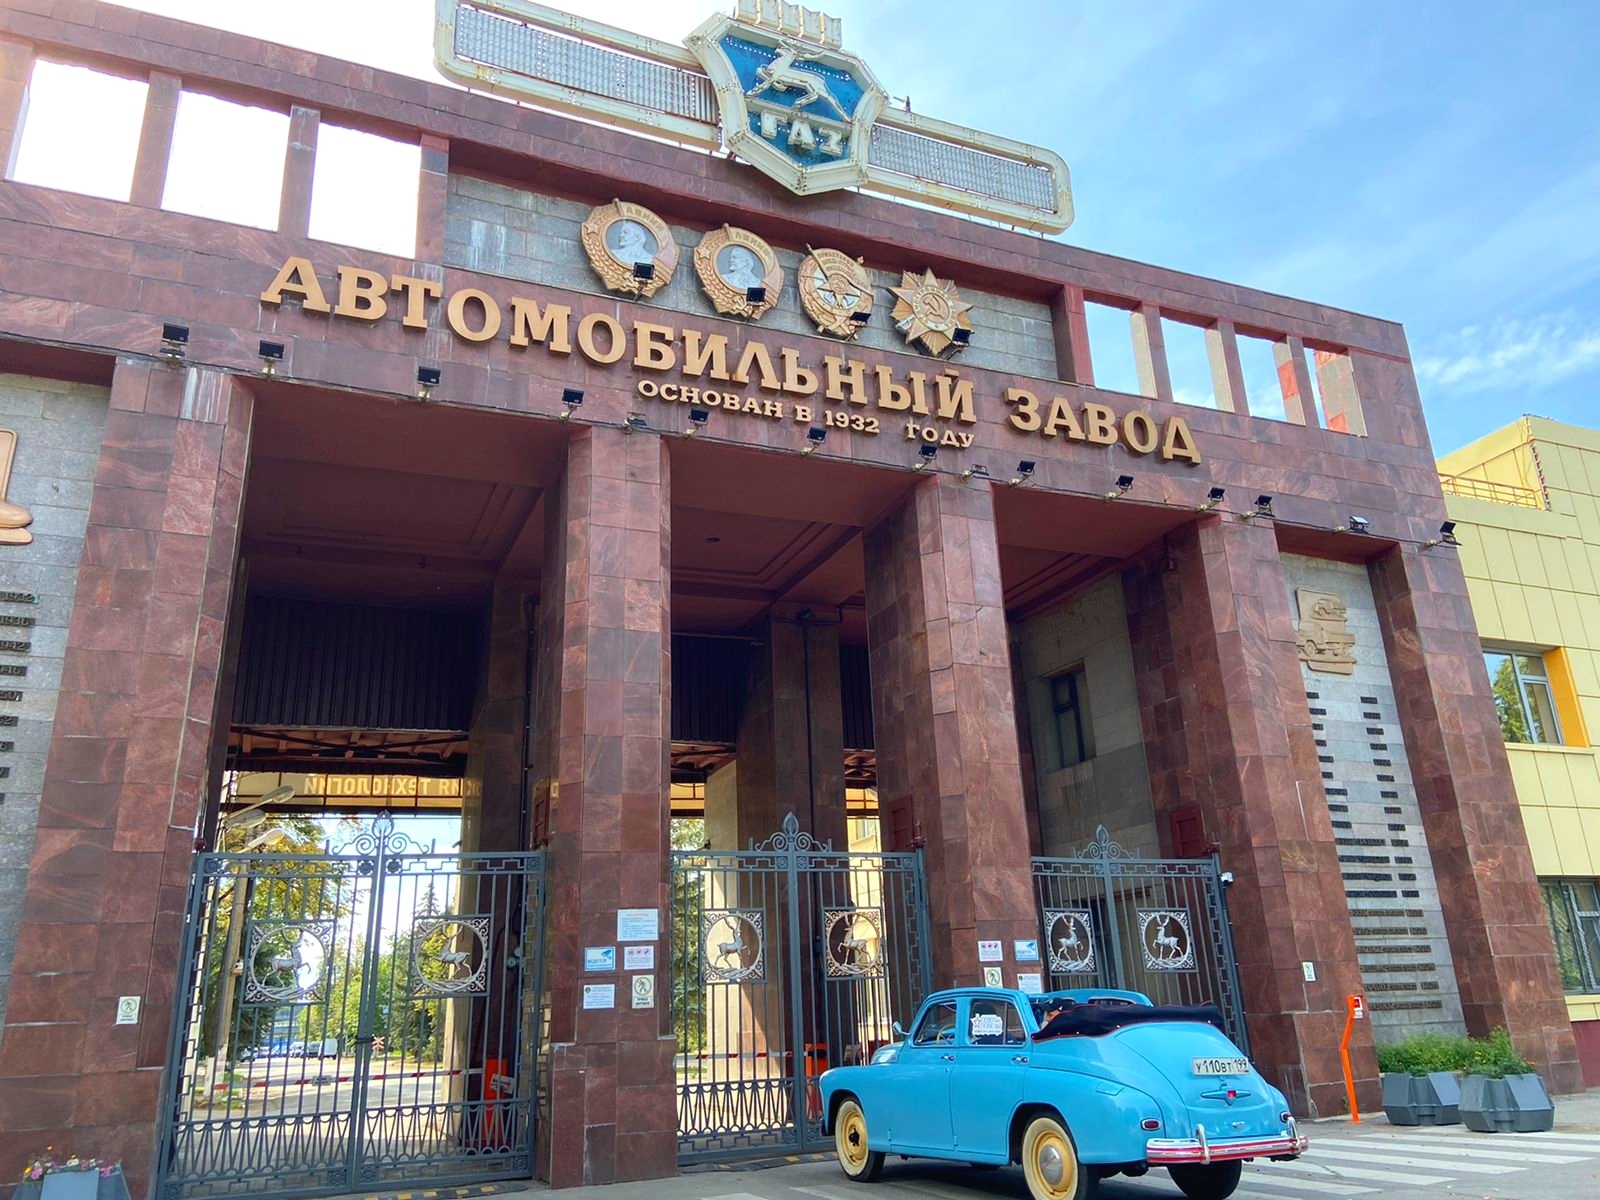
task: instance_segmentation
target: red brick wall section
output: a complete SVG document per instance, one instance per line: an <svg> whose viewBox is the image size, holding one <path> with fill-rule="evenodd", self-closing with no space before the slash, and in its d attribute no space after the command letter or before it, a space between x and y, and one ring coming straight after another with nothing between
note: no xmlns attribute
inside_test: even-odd
<svg viewBox="0 0 1600 1200"><path fill-rule="evenodd" d="M1271 526L1207 520L1175 532L1146 562L1124 573L1132 645L1158 829L1167 837L1170 812L1193 805L1201 810L1207 838L1220 844L1222 862L1238 881L1229 898L1252 1053L1264 1073L1286 1093L1296 1112L1317 1117L1348 1111L1338 1048L1345 1020L1345 995L1361 991L1358 962L1299 669L1282 567ZM1367 1108L1377 1101L1376 1064L1368 1025L1361 1025L1353 1048L1360 1104ZM1317 982L1304 981L1301 962L1316 963Z"/></svg>
<svg viewBox="0 0 1600 1200"><path fill-rule="evenodd" d="M1582 1079L1545 911L1526 838L1462 570L1454 553L1442 546L1429 552L1393 549L1369 568L1430 853L1434 863L1468 1031L1479 1036L1504 1026L1521 1052L1538 1067L1552 1091L1579 1091Z"/></svg>
<svg viewBox="0 0 1600 1200"><path fill-rule="evenodd" d="M158 1101L167 1054L197 817L202 808L216 684L235 562L253 399L235 380L220 373L178 370L125 359L117 365L88 524L6 1020L0 1044L0 1179L15 1179L25 1158L49 1145L123 1160L134 1196L143 1194L154 1158ZM138 1025L114 1025L118 996L144 998Z"/></svg>
<svg viewBox="0 0 1600 1200"><path fill-rule="evenodd" d="M546 547L540 616L539 776L551 780L548 852L549 896L545 970L550 1004L549 1091L554 1116L540 1125L540 1174L557 1187L669 1176L676 1172L675 1051L669 1012L668 897L670 693L670 472L664 441L595 427L573 432L564 477L547 503ZM587 979L617 985L617 1009L582 1010L583 946L617 944L617 909L648 907L662 911L662 941L657 944L656 1008L631 1010L627 974Z"/></svg>
<svg viewBox="0 0 1600 1200"><path fill-rule="evenodd" d="M1006 985L1016 986L1012 939L1037 937L1030 863L1018 849L1030 844L1022 789L1013 686L990 485L966 485L944 475L920 482L903 504L865 532L867 618L880 796L910 795L926 841L935 987L982 983L977 940L1002 940Z"/></svg>

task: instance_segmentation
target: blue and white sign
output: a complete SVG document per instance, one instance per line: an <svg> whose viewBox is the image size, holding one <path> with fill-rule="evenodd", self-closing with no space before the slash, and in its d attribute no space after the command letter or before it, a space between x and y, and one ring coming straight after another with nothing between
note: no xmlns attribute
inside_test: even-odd
<svg viewBox="0 0 1600 1200"><path fill-rule="evenodd" d="M591 946L584 949L584 972L604 973L615 972L617 955L615 946Z"/></svg>
<svg viewBox="0 0 1600 1200"><path fill-rule="evenodd" d="M1014 939L1014 956L1017 962L1038 962L1040 958L1038 939Z"/></svg>

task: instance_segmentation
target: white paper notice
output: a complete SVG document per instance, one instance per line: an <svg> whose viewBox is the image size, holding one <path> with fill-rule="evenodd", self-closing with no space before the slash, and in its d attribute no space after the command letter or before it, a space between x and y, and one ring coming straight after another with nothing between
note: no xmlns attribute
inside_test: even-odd
<svg viewBox="0 0 1600 1200"><path fill-rule="evenodd" d="M624 968L629 971L648 971L654 969L655 961L655 947L652 943L647 945L628 945L624 947Z"/></svg>
<svg viewBox="0 0 1600 1200"><path fill-rule="evenodd" d="M615 1005L615 984L584 984L583 990L582 1008L587 1009L613 1009Z"/></svg>
<svg viewBox="0 0 1600 1200"><path fill-rule="evenodd" d="M632 978L632 1009L647 1009L655 1007L655 988L653 975L639 975Z"/></svg>
<svg viewBox="0 0 1600 1200"><path fill-rule="evenodd" d="M1003 962L1003 943L999 940L979 940L978 944L978 961L983 962Z"/></svg>
<svg viewBox="0 0 1600 1200"><path fill-rule="evenodd" d="M1018 973L1018 988L1025 993L1036 995L1042 994L1042 978L1041 973Z"/></svg>
<svg viewBox="0 0 1600 1200"><path fill-rule="evenodd" d="M655 909L619 909L617 915L617 941L622 942L656 942L659 938L659 911Z"/></svg>

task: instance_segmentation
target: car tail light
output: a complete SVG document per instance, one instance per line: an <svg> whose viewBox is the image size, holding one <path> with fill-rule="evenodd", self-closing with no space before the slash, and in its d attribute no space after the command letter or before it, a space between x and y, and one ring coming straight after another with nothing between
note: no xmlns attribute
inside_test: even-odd
<svg viewBox="0 0 1600 1200"><path fill-rule="evenodd" d="M1154 1131L1161 1129L1161 1123L1158 1119L1146 1118L1141 1121L1141 1128L1146 1131Z"/></svg>
<svg viewBox="0 0 1600 1200"><path fill-rule="evenodd" d="M1280 1111L1279 1120L1286 1123L1292 1119L1291 1114L1288 1110Z"/></svg>

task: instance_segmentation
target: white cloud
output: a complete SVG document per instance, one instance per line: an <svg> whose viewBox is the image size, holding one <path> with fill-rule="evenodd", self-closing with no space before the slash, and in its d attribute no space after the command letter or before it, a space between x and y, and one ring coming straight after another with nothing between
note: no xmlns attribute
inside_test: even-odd
<svg viewBox="0 0 1600 1200"><path fill-rule="evenodd" d="M1413 363L1420 382L1446 392L1521 391L1548 386L1600 367L1600 318L1567 310L1524 319L1506 319L1490 325L1474 325L1445 336L1416 356Z"/></svg>

